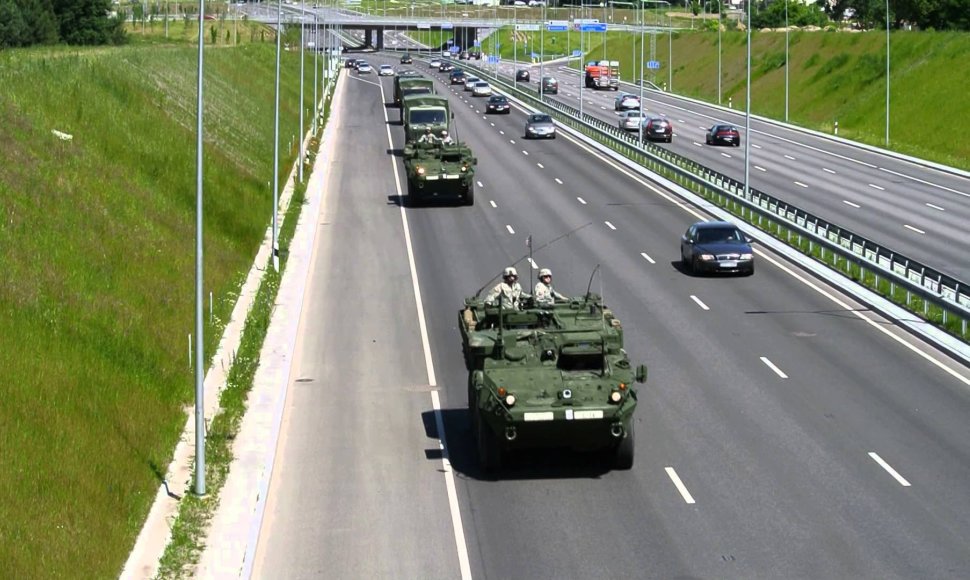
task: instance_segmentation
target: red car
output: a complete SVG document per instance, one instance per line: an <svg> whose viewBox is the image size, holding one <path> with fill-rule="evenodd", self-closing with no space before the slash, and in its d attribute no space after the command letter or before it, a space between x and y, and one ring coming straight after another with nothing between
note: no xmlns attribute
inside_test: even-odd
<svg viewBox="0 0 970 580"><path fill-rule="evenodd" d="M705 140L707 145L714 145L723 144L736 146L740 146L740 135L738 130L732 125L713 125L707 132Z"/></svg>
<svg viewBox="0 0 970 580"><path fill-rule="evenodd" d="M659 117L651 117L643 125L644 137L650 140L660 140L672 143L673 129L672 123L667 119Z"/></svg>

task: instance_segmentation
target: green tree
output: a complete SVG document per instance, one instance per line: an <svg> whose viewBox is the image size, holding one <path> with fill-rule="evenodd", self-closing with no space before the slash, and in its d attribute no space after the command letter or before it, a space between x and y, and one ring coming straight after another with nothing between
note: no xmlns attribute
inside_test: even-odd
<svg viewBox="0 0 970 580"><path fill-rule="evenodd" d="M108 16L111 9L111 0L53 0L54 10L58 18L61 39L68 44L83 45L119 44L126 42L126 38L121 20L115 17Z"/></svg>
<svg viewBox="0 0 970 580"><path fill-rule="evenodd" d="M6 48L23 46L29 36L29 29L25 21L21 10L17 3L12 0L0 0L0 48Z"/></svg>

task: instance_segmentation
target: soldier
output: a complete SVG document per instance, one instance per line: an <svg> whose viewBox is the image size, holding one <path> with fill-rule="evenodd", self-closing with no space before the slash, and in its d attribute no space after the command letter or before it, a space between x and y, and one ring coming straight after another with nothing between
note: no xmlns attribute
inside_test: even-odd
<svg viewBox="0 0 970 580"><path fill-rule="evenodd" d="M491 305L496 305L496 299L500 299L502 308L505 309L521 309L521 300L531 298L531 296L523 292L521 286L517 281L518 277L515 267L507 267L503 272L503 281L495 286L485 298L485 302Z"/></svg>
<svg viewBox="0 0 970 580"><path fill-rule="evenodd" d="M437 136L433 134L432 129L429 125L425 130L425 133L418 139L418 143L427 144L436 144L441 140Z"/></svg>
<svg viewBox="0 0 970 580"><path fill-rule="evenodd" d="M539 273L539 282L536 284L534 292L535 301L538 306L550 306L554 305L556 300L565 301L569 299L566 296L556 291L552 285L552 277L551 270L547 268L542 268Z"/></svg>
<svg viewBox="0 0 970 580"><path fill-rule="evenodd" d="M442 131L441 139L441 143L444 145L452 145L454 142L447 131Z"/></svg>

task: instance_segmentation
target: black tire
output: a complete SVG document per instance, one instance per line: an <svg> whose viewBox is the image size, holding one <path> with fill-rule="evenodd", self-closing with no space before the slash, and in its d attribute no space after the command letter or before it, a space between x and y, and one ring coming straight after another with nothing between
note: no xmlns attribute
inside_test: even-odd
<svg viewBox="0 0 970 580"><path fill-rule="evenodd" d="M474 184L469 184L464 199L465 205L470 206L474 206Z"/></svg>
<svg viewBox="0 0 970 580"><path fill-rule="evenodd" d="M635 455L635 432L633 419L631 418L628 430L623 438L616 447L614 453L614 468L620 470L628 470L633 467Z"/></svg>
<svg viewBox="0 0 970 580"><path fill-rule="evenodd" d="M749 270L745 271L744 275L747 276L753 276L754 272L754 264L752 261L752 263Z"/></svg>
<svg viewBox="0 0 970 580"><path fill-rule="evenodd" d="M501 468L503 461L503 450L497 438L489 429L485 421L478 417L476 420L476 436L479 459L479 465L482 470L486 472L492 472Z"/></svg>

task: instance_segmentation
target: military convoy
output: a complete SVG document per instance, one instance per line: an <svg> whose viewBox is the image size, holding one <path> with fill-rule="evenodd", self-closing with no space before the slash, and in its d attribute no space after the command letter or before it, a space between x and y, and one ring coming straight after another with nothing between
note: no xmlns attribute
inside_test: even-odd
<svg viewBox="0 0 970 580"><path fill-rule="evenodd" d="M522 311L488 305L478 297L466 299L458 317L468 378L468 404L481 467L486 471L501 468L506 453L519 449L564 447L579 451L607 451L616 469L630 469L634 460L634 429L633 414L637 405L637 391L633 388L634 382L645 382L647 371L644 365L633 368L623 348L623 329L619 321L596 294L589 293L554 305L539 308L527 303Z"/></svg>

